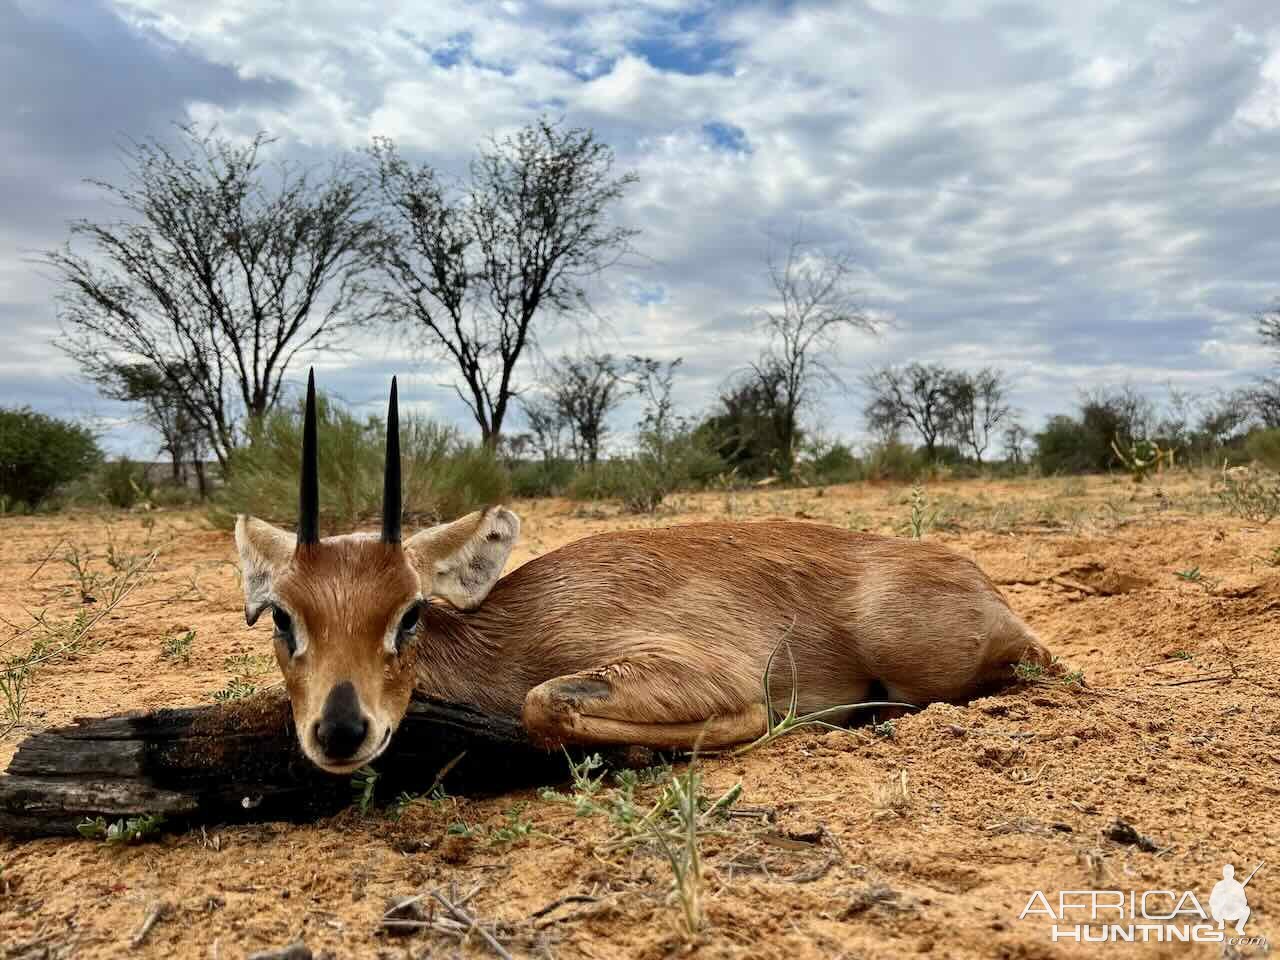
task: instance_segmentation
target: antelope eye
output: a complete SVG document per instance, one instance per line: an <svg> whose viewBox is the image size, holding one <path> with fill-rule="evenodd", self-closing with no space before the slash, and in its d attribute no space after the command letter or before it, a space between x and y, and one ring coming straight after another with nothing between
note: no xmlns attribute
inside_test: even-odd
<svg viewBox="0 0 1280 960"><path fill-rule="evenodd" d="M272 615L273 623L277 632L281 634L288 634L292 632L292 620L288 613L278 606L272 606Z"/></svg>
<svg viewBox="0 0 1280 960"><path fill-rule="evenodd" d="M297 641L293 631L292 620L288 613L278 606L272 606L272 618L275 629L276 636L284 642L290 656L293 656L296 651Z"/></svg>
<svg viewBox="0 0 1280 960"><path fill-rule="evenodd" d="M411 634L415 632L420 621L421 609L421 603L416 603L402 616L399 626L399 632L402 634Z"/></svg>

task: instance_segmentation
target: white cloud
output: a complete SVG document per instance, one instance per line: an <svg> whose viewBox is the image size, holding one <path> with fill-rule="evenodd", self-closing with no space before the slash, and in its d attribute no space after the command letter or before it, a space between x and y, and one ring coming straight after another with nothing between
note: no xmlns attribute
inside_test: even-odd
<svg viewBox="0 0 1280 960"><path fill-rule="evenodd" d="M1018 374L1020 404L1032 420L1070 404L1073 385L1124 379L1155 390L1170 379L1206 389L1242 382L1266 363L1249 339L1248 315L1272 296L1280 250L1274 228L1280 205L1280 7L1266 0L1222 4L1001 2L739 5L567 0L441 4L415 0L314 0L304 8L264 1L118 0L114 7L137 29L249 79L272 78L295 91L290 98L187 97L188 116L241 133L265 127L310 152L353 148L382 133L456 171L481 137L512 129L545 111L595 128L641 178L620 212L641 234L643 258L602 279L595 305L611 322L599 336L607 349L688 357L687 398L704 403L728 354L743 360L760 344L748 317L769 293L762 266L770 238L802 227L807 237L854 250L863 266L866 306L896 323L879 342L852 338L840 352L847 379L870 363L925 358L965 364L1001 363ZM0 301L23 298L21 270L0 236ZM380 370L396 358L373 342L357 346L353 369ZM835 430L857 432L856 402L833 401ZM546 344L573 343L575 333L559 329Z"/></svg>

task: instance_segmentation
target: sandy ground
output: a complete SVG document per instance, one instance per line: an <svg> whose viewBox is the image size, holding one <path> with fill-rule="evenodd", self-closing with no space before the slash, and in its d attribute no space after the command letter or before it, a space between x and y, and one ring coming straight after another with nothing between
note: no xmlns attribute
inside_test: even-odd
<svg viewBox="0 0 1280 960"><path fill-rule="evenodd" d="M444 891L496 934L510 954L565 957L873 957L1264 956L1261 944L1080 946L1051 940L1053 921L1041 913L1018 919L1035 890L1055 909L1062 890L1192 891L1204 906L1226 862L1243 875L1267 860L1248 888L1250 937L1280 938L1280 615L1280 521L1263 527L1225 516L1210 494L1211 476L1182 474L1138 487L1121 478L936 484L928 487L928 537L975 557L1083 685L1051 678L968 706L936 705L885 728L793 735L744 757L699 761L709 796L742 783L739 813L702 837L704 930L691 940L682 934L669 863L652 847L611 848L620 827L605 814L584 815L531 791L485 800L446 797L363 814L353 808L321 823L210 828L124 848L89 840L0 841L0 957L239 957L299 940L334 958L490 955L483 937L428 930L397 938L377 929L389 897ZM75 717L206 701L235 678L262 685L276 682L266 625L250 631L242 622L231 535L211 529L198 512L0 518L0 640L5 656L33 638L32 615L45 610L53 625L109 601L110 559L160 550L147 580L98 623L78 653L53 658L34 675L23 721L0 739L0 768L27 732ZM814 490L682 496L656 519L621 515L614 506L545 501L517 503L526 525L517 563L596 530L717 518L799 517L902 535L911 512L909 489L895 485ZM76 546L99 577L83 603L77 574L62 556ZM189 661L163 654L165 640L195 630ZM1116 819L1129 823L1149 844L1113 839ZM129 946L158 905L164 906L141 944ZM660 788L645 786L636 804L652 803Z"/></svg>

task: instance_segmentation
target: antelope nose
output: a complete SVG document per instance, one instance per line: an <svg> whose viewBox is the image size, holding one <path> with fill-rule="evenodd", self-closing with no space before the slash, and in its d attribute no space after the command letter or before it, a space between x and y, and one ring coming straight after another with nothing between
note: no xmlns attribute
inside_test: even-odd
<svg viewBox="0 0 1280 960"><path fill-rule="evenodd" d="M320 720L315 724L314 737L327 758L335 760L344 760L353 756L364 742L368 731L368 721L360 707L358 696L352 683L346 680L332 689L326 699Z"/></svg>

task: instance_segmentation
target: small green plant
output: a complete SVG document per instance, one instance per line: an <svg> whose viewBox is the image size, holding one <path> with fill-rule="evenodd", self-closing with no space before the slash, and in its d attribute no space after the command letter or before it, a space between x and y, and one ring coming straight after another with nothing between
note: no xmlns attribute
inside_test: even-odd
<svg viewBox="0 0 1280 960"><path fill-rule="evenodd" d="M353 802L358 808L362 814L367 814L373 803L376 791L376 784L380 774L371 767L365 766L356 771L351 777L351 786L353 794Z"/></svg>
<svg viewBox="0 0 1280 960"><path fill-rule="evenodd" d="M387 809L387 816L393 820L399 820L414 806L424 800L423 795L407 791L403 791L396 796Z"/></svg>
<svg viewBox="0 0 1280 960"><path fill-rule="evenodd" d="M196 633L195 630L189 630L183 634L177 634L163 639L161 647L161 657L166 660L179 661L189 665L191 661L192 648Z"/></svg>
<svg viewBox="0 0 1280 960"><path fill-rule="evenodd" d="M0 671L0 698L4 716L9 722L9 726L14 726L21 722L26 702L28 690L29 669L26 659L21 657L15 657L10 659Z"/></svg>
<svg viewBox="0 0 1280 960"><path fill-rule="evenodd" d="M698 835L702 817L699 807L700 780L695 753L684 773L672 776L668 790L671 797L670 813L675 822L674 836L654 822L649 824L650 833L666 857L673 873L673 893L680 906L683 932L687 940L693 940L701 930L704 920L702 908L702 869Z"/></svg>
<svg viewBox="0 0 1280 960"><path fill-rule="evenodd" d="M1205 591L1210 592L1216 587L1219 581L1217 579L1208 577L1201 571L1199 567L1193 567L1186 570L1179 571L1175 571L1175 575L1182 581L1195 584L1203 588Z"/></svg>
<svg viewBox="0 0 1280 960"><path fill-rule="evenodd" d="M894 720L887 720L872 726L872 732L878 737L889 740L894 739L896 731Z"/></svg>
<svg viewBox="0 0 1280 960"><path fill-rule="evenodd" d="M72 544L61 559L71 569L79 596L82 603L95 603L100 574L91 569L91 556L88 550L80 545Z"/></svg>
<svg viewBox="0 0 1280 960"><path fill-rule="evenodd" d="M488 842L492 845L498 844L507 845L526 838L535 832L532 820L524 815L525 804L519 803L504 811L505 823L501 826L490 830L488 836Z"/></svg>
<svg viewBox="0 0 1280 960"><path fill-rule="evenodd" d="M554 802L572 802L576 812L580 816L595 814L600 809L596 801L602 789L607 772L602 772L593 777L593 773L603 767L603 760L597 752L583 756L581 760L575 762L568 750L562 747L569 767L572 784L572 795L566 796L549 788L541 792L542 799Z"/></svg>
<svg viewBox="0 0 1280 960"><path fill-rule="evenodd" d="M245 653L226 657L224 661L224 668L238 677L255 677L271 672L275 665L275 660L268 654L249 654Z"/></svg>
<svg viewBox="0 0 1280 960"><path fill-rule="evenodd" d="M126 598L144 581L157 556L155 552L136 558L133 563L113 576L103 577L89 571L87 554L73 547L74 562L68 561L75 572L82 602L74 614L67 620L57 619L44 610L31 614L31 624L15 630L15 635L31 635L27 651L0 663L0 708L10 724L1 734L20 722L30 684L38 668L47 663L82 650L89 644L94 628L121 605Z"/></svg>
<svg viewBox="0 0 1280 960"><path fill-rule="evenodd" d="M77 831L83 837L102 840L110 844L130 844L158 837L165 822L163 815L155 814L123 819L110 823L101 817L92 819L86 818L77 825Z"/></svg>
<svg viewBox="0 0 1280 960"><path fill-rule="evenodd" d="M455 798L442 786L437 783L428 793L426 799L438 810L446 803L452 802L456 804Z"/></svg>
<svg viewBox="0 0 1280 960"><path fill-rule="evenodd" d="M1034 682L1044 678L1045 668L1039 663L1024 661L1013 664L1013 672L1016 679L1021 682Z"/></svg>
<svg viewBox="0 0 1280 960"><path fill-rule="evenodd" d="M230 680L224 688L213 693L212 697L214 701L223 703L234 701L248 697L257 692L258 687L254 683L235 677Z"/></svg>
<svg viewBox="0 0 1280 960"><path fill-rule="evenodd" d="M1185 661L1190 661L1193 659L1193 655L1189 650L1181 649L1170 654L1170 659Z"/></svg>
<svg viewBox="0 0 1280 960"><path fill-rule="evenodd" d="M425 793L414 793L403 790L388 807L387 814L391 819L400 819L415 804L425 801L430 803L437 811L447 803L457 804L455 799L449 795L443 784L443 780L466 756L465 749L456 755L438 771L432 783Z"/></svg>
<svg viewBox="0 0 1280 960"><path fill-rule="evenodd" d="M480 840L489 846L510 845L527 838L539 834L532 820L525 812L526 803L515 804L503 812L505 821L499 826L490 828L472 825L460 817L450 822L445 831L447 836ZM424 799L420 796L402 794L393 805L393 816L398 818L407 806ZM433 804L439 805L454 799L441 791L437 797L430 798ZM361 807L362 812L367 808L367 804Z"/></svg>
<svg viewBox="0 0 1280 960"><path fill-rule="evenodd" d="M731 470L717 475L713 482L715 487L720 490L723 495L723 512L728 516L735 516L739 511L737 491L740 482L737 476L738 469L735 465Z"/></svg>
<svg viewBox="0 0 1280 960"><path fill-rule="evenodd" d="M742 783L736 783L713 801L703 793L696 749L683 773L675 773L666 765L637 771L623 770L614 775L615 788L606 788L602 777L592 776L597 765L569 760L576 791L582 792L581 807L588 815L606 813L620 833L606 844L601 849L614 851L652 845L664 855L673 871L672 895L680 909L680 928L687 939L696 936L703 926L700 835L716 829L742 795ZM662 786L660 795L647 812L641 813L636 792L645 786ZM543 798L562 802L574 802L574 798L544 790Z"/></svg>
<svg viewBox="0 0 1280 960"><path fill-rule="evenodd" d="M617 786L616 791L610 796L607 811L611 820L620 827L626 827L640 819L642 815L636 805L636 791L641 785L641 779L635 770L623 770L615 772L614 781Z"/></svg>
<svg viewBox="0 0 1280 960"><path fill-rule="evenodd" d="M912 487L910 498L911 513L908 522L908 532L913 539L922 539L927 531L933 527L937 519L938 512L936 508L930 511L928 498L923 487L917 484Z"/></svg>
<svg viewBox="0 0 1280 960"><path fill-rule="evenodd" d="M798 713L799 692L796 665L788 640L792 628L788 628L787 632L775 647L767 661L763 681L763 701L766 707L766 732L759 738L732 751L732 755L742 755L799 729L813 727L830 730L846 730L844 727L828 722L827 717L845 716L856 710L879 709L895 707L913 710L918 709L914 704L891 701L866 701L857 703L838 705L802 715ZM787 712L780 717L774 709L771 691L771 677L773 664L780 650L786 649L791 671L790 697Z"/></svg>
<svg viewBox="0 0 1280 960"><path fill-rule="evenodd" d="M1025 683L1047 685L1058 683L1069 686L1085 686L1084 670L1079 669L1068 672L1056 657L1048 667L1029 661L1022 661L1013 665L1012 670L1017 681Z"/></svg>

